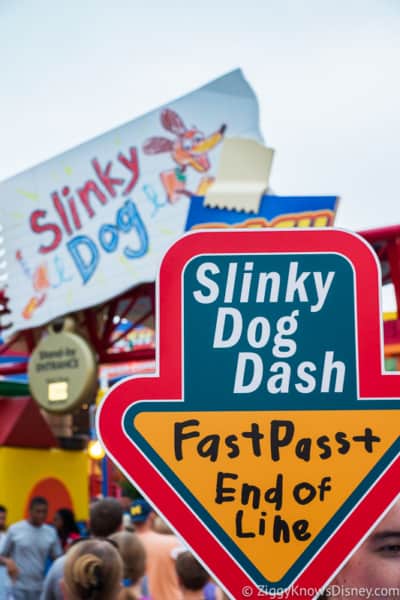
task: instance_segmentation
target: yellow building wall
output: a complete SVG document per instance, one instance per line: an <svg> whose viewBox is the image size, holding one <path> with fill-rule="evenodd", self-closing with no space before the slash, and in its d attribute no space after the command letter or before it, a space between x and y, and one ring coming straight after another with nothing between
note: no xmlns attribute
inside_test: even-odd
<svg viewBox="0 0 400 600"><path fill-rule="evenodd" d="M64 486L67 490L71 499L74 512L77 520L87 520L88 516L89 493L88 476L88 457L86 451L68 451L57 449L35 449L0 447L0 504L5 505L8 511L7 523L10 524L24 518L27 504L34 489L39 483L51 479L48 483L58 489ZM40 496L40 486L37 488ZM54 509L51 502L50 507ZM55 508L62 508L62 505Z"/></svg>

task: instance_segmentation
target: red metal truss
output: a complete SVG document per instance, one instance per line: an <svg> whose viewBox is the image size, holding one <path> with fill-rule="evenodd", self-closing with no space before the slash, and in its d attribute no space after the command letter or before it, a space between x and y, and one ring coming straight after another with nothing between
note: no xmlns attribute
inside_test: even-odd
<svg viewBox="0 0 400 600"><path fill-rule="evenodd" d="M393 226L359 232L373 247L377 254L381 264L383 284L389 283L393 283L396 297L397 312L399 315L400 303L400 225Z"/></svg>
<svg viewBox="0 0 400 600"><path fill-rule="evenodd" d="M96 352L99 364L123 362L134 360L147 360L154 359L155 353L154 348L135 349L116 352L114 347L123 339L128 336L130 332L140 325L147 325L154 329L155 299L155 286L153 282L139 285L100 305L82 310L74 314L78 330L90 343ZM10 354L30 355L43 333L46 327L39 327L18 332L6 342L0 345L0 357ZM26 363L13 363L11 360L9 364L0 364L0 375L7 375L18 374L26 372ZM7 305L7 299L4 294L0 298L0 316L2 310L7 311L2 314L10 314ZM126 323L124 330L120 331L120 323ZM6 335L6 327L3 331Z"/></svg>
<svg viewBox="0 0 400 600"><path fill-rule="evenodd" d="M88 339L98 356L98 361L102 364L154 359L155 353L154 348L115 351L116 345L139 325L146 324L154 329L155 303L155 286L152 282L139 285L98 306L84 309L74 314L80 333ZM373 246L381 263L383 284L392 282L394 286L398 313L400 308L400 225L358 232ZM0 356L10 353L24 354L29 356L43 333L43 327L18 332L8 341L0 346ZM0 333L6 334L10 325L9 316L8 300L4 291L0 291ZM0 364L0 376L26 372L26 363ZM128 323L127 327L120 331L120 322Z"/></svg>

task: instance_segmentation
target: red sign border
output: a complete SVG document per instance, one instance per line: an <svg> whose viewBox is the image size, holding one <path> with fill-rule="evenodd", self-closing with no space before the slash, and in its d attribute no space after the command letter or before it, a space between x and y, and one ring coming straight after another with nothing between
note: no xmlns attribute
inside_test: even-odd
<svg viewBox="0 0 400 600"><path fill-rule="evenodd" d="M204 562L234 599L263 595L254 583L199 520L163 477L124 433L122 425L125 411L135 402L143 400L167 400L174 401L182 399L182 286L182 274L186 263L195 256L208 254L327 253L342 254L352 263L355 277L359 383L360 398L400 399L400 374L384 374L382 366L382 330L379 291L380 274L378 262L372 249L359 235L336 229L270 230L238 230L198 231L185 235L169 249L162 262L157 286L158 344L158 372L156 376L126 379L116 385L103 400L97 418L99 436L110 457L160 511L165 518L188 543L198 558ZM317 596L317 590L326 584L343 562L400 494L400 456L398 456L367 493L340 527L311 561L292 586L311 590L304 598Z"/></svg>

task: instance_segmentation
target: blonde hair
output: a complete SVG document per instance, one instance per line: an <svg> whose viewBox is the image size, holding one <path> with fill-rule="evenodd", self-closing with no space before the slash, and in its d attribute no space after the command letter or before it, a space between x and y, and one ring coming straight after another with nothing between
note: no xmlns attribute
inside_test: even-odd
<svg viewBox="0 0 400 600"><path fill-rule="evenodd" d="M96 540L88 540L80 542L71 547L66 556L64 572L64 581L68 600L113 600L119 593L123 571L122 561L117 550L110 541L98 539Z"/></svg>
<svg viewBox="0 0 400 600"><path fill-rule="evenodd" d="M109 537L116 543L124 565L124 579L130 579L134 583L138 582L145 572L146 564L146 554L144 545L137 534L125 531L120 531Z"/></svg>

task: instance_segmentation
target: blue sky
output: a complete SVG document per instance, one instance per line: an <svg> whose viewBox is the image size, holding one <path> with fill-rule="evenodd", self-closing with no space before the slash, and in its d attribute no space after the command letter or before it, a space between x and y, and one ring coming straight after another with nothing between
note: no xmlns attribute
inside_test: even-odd
<svg viewBox="0 0 400 600"><path fill-rule="evenodd" d="M10 176L144 113L217 77L234 68L241 67L258 96L261 110L261 124L266 142L276 150L271 181L274 191L281 194L337 194L342 198L336 225L357 230L399 223L398 173L400 126L399 112L400 94L398 67L400 63L400 3L395 0L250 0L245 1L204 0L200 3L123 0L73 0L56 2L48 0L0 0L0 180Z"/></svg>

